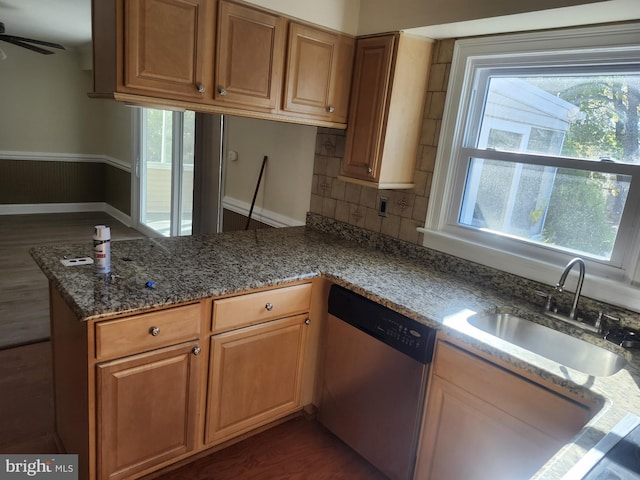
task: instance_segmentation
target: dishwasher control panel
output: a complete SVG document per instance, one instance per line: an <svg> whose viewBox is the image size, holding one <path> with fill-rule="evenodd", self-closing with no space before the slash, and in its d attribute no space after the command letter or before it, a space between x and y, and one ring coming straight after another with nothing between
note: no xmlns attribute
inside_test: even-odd
<svg viewBox="0 0 640 480"><path fill-rule="evenodd" d="M424 364L431 362L435 339L435 330L414 320L342 287L332 285L329 297L329 313L387 344Z"/></svg>

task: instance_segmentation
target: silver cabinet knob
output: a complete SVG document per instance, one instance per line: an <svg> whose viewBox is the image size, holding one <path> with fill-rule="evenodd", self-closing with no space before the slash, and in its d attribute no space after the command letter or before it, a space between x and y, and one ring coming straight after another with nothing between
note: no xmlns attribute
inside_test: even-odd
<svg viewBox="0 0 640 480"><path fill-rule="evenodd" d="M373 171L371 167L367 167L367 172L368 174L372 174Z"/></svg>
<svg viewBox="0 0 640 480"><path fill-rule="evenodd" d="M199 93L205 93L206 89L204 85L200 83L197 84L197 89Z"/></svg>
<svg viewBox="0 0 640 480"><path fill-rule="evenodd" d="M329 105L326 109L328 113L334 113L335 110L333 106Z"/></svg>
<svg viewBox="0 0 640 480"><path fill-rule="evenodd" d="M201 352L201 348L198 346L194 346L192 350L192 353L194 356L198 356Z"/></svg>
<svg viewBox="0 0 640 480"><path fill-rule="evenodd" d="M149 329L149 333L153 336L158 336L160 332L160 328L156 327L152 327Z"/></svg>
<svg viewBox="0 0 640 480"><path fill-rule="evenodd" d="M305 324L306 325L310 325L311 321L308 317L304 322Z"/></svg>
<svg viewBox="0 0 640 480"><path fill-rule="evenodd" d="M272 303L268 303L265 305L265 309L268 311L272 311L273 308L273 304Z"/></svg>
<svg viewBox="0 0 640 480"><path fill-rule="evenodd" d="M220 96L225 96L227 95L227 91L226 90L224 87L219 87L218 90Z"/></svg>

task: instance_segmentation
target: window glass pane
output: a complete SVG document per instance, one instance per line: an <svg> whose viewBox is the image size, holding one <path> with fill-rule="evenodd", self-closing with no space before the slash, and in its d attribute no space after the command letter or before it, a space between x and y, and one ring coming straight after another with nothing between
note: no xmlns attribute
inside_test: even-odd
<svg viewBox="0 0 640 480"><path fill-rule="evenodd" d="M488 142L487 143L486 148L493 148L498 150L519 152L523 135L515 132L511 132L494 128L491 128L489 132Z"/></svg>
<svg viewBox="0 0 640 480"><path fill-rule="evenodd" d="M171 202L172 163L172 112L150 109L145 109L143 129L144 134L143 143L144 147L142 160L143 176L143 182L141 190L143 207L140 222L165 236L170 236Z"/></svg>
<svg viewBox="0 0 640 480"><path fill-rule="evenodd" d="M610 260L631 180L629 175L606 174L581 170L472 158L469 164L459 223L466 226L490 231L600 259Z"/></svg>
<svg viewBox="0 0 640 480"><path fill-rule="evenodd" d="M476 148L492 148L499 150L561 156L589 160L610 160L627 163L640 163L639 134L638 123L640 115L640 74L560 75L550 75L490 77Z"/></svg>

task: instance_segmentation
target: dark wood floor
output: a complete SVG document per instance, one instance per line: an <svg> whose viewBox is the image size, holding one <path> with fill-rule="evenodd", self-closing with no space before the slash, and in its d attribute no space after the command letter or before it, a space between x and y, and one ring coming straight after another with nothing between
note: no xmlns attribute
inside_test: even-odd
<svg viewBox="0 0 640 480"><path fill-rule="evenodd" d="M387 478L314 420L298 417L175 470L148 476L157 480L233 480L306 479L382 480ZM0 453L6 454L13 453L30 454L59 453L54 438L54 421L53 388L51 365L51 346L49 341L0 351L0 443Z"/></svg>
<svg viewBox="0 0 640 480"><path fill-rule="evenodd" d="M194 462L160 476L154 476L156 480L255 480L278 479L321 480L382 480L387 478L314 420L299 417L277 426Z"/></svg>
<svg viewBox="0 0 640 480"><path fill-rule="evenodd" d="M50 341L0 351L0 453L58 453L53 434L54 424L53 390Z"/></svg>
<svg viewBox="0 0 640 480"><path fill-rule="evenodd" d="M112 228L112 239L117 240L144 237L139 232L126 226L104 212L84 212L78 213L18 215L0 215L0 296L0 349L49 339L48 300L48 282L28 252L32 246L59 243L92 243L93 225L106 224Z"/></svg>

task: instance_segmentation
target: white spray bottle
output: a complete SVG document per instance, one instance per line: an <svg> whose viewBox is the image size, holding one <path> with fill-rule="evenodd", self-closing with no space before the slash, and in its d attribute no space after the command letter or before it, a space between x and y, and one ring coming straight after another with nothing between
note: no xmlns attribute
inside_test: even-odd
<svg viewBox="0 0 640 480"><path fill-rule="evenodd" d="M93 247L94 267L96 273L105 274L110 273L110 227L102 225L95 226L93 241Z"/></svg>

